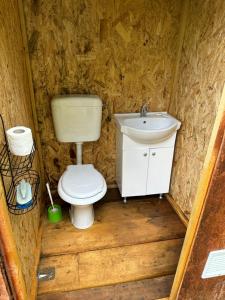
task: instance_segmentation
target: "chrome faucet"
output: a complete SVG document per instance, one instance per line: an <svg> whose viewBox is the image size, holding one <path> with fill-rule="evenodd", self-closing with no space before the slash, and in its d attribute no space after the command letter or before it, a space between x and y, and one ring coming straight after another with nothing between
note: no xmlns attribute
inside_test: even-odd
<svg viewBox="0 0 225 300"><path fill-rule="evenodd" d="M146 117L148 111L148 107L147 104L146 104L142 105L142 106L140 110L140 117Z"/></svg>

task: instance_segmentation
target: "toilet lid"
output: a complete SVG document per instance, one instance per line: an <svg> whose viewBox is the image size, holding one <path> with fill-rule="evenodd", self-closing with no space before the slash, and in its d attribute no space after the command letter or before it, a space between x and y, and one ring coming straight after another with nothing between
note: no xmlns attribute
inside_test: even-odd
<svg viewBox="0 0 225 300"><path fill-rule="evenodd" d="M66 171L65 172L62 177L62 188L65 193L72 197L79 198L86 198L91 197L101 192L104 186L104 179L102 175L96 170L92 164L88 164L84 165L72 165L68 166Z"/></svg>

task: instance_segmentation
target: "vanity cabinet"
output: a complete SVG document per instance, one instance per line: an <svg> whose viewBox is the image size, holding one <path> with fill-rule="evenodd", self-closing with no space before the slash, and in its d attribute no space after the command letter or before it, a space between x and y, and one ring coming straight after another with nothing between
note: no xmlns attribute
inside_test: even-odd
<svg viewBox="0 0 225 300"><path fill-rule="evenodd" d="M121 133L119 129L117 131L117 146L116 173L117 183L122 196L123 197L147 195L160 194L169 192L170 181L172 166L176 133L167 140L157 144L151 145L139 144L130 139L129 137Z"/></svg>

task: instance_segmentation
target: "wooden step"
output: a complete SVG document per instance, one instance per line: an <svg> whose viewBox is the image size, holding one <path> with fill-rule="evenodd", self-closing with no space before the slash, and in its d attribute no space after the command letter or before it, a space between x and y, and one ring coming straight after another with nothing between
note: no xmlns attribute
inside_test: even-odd
<svg viewBox="0 0 225 300"><path fill-rule="evenodd" d="M50 224L45 219L45 228L42 240L42 256L48 256L62 254L76 253L123 246L137 244L173 239L184 237L186 229L166 201L132 201L125 205L119 202L106 203L96 208L95 224L87 230L78 230L72 225L69 219L68 212L64 212L64 220L58 224Z"/></svg>
<svg viewBox="0 0 225 300"><path fill-rule="evenodd" d="M183 239L177 239L173 240L163 241L137 245L127 246L109 249L90 251L77 254L63 255L42 258L40 264L40 269L50 267L55 267L56 271L55 278L56 279L39 283L39 294L58 292L62 292L114 284L156 277L171 274L175 272L183 241Z"/></svg>
<svg viewBox="0 0 225 300"><path fill-rule="evenodd" d="M85 289L74 291L62 293L45 294L38 296L37 300L75 300L104 300L108 299L119 300L153 300L163 298L169 296L173 281L174 275L168 275L166 276L149 279L113 285L94 288Z"/></svg>

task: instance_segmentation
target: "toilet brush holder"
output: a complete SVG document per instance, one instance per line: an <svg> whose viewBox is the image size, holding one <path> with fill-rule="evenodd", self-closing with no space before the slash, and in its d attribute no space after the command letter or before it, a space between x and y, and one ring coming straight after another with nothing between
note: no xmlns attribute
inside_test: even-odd
<svg viewBox="0 0 225 300"><path fill-rule="evenodd" d="M48 209L48 218L49 222L54 223L60 222L62 219L62 213L61 206L57 204L54 204L54 210L52 206L49 206Z"/></svg>

